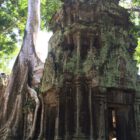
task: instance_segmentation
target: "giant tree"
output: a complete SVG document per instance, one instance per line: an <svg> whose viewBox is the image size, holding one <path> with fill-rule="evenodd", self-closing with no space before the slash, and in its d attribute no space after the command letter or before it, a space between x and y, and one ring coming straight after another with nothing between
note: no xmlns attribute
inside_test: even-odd
<svg viewBox="0 0 140 140"><path fill-rule="evenodd" d="M41 94L39 98L37 91L37 87L35 87L34 83L38 84L40 80L40 75L36 76L35 72L36 68L43 65L41 61L37 56L35 49L36 45L36 41L40 27L40 0L28 0L28 15L25 29L24 33L23 42L21 48L14 65L9 81L6 89L4 93L1 93L0 102L0 122L1 120L0 129L0 140L31 139L35 139L33 138L41 139L43 131L42 124L43 113L38 114L43 107ZM45 16L41 17L44 21L43 23L47 22L51 19L51 15L58 9L59 5L56 0L53 1L47 0L48 1L42 0L42 13L48 17L46 22ZM10 2L4 1L0 3L6 10L7 3L13 3L13 5L9 5L13 8L15 3L13 0L8 1ZM24 1L20 8L24 11L20 12L26 14L26 1ZM10 25L6 22L8 24L4 24L3 28L7 28L9 25L12 30L11 23ZM47 14L45 13L46 5L49 7ZM3 36L5 30L2 30L2 36ZM5 15L8 16L7 10ZM19 17L19 22L22 22ZM6 43L2 43L6 46ZM41 120L37 120L38 117ZM17 1L20 3L22 1ZM12 9L9 10L12 11ZM16 13L17 15L17 10ZM24 24L19 24L22 25ZM2 50L3 52L3 47Z"/></svg>
<svg viewBox="0 0 140 140"><path fill-rule="evenodd" d="M3 0L1 1L0 2L0 45L0 58L1 56L0 63L0 72L10 72L10 68L9 70L7 66L9 64L10 60L18 54L21 42L22 42L22 37L24 33L25 23L26 25L27 13L27 7L28 9L27 2L28 4L27 0L16 0L18 1L10 0ZM48 30L48 25L50 20L52 16L60 6L60 1L58 0L41 0L41 30Z"/></svg>
<svg viewBox="0 0 140 140"><path fill-rule="evenodd" d="M9 140L22 139L29 139L34 137L35 131L36 122L37 114L40 104L40 102L38 96L36 92L32 87L32 82L34 77L33 72L36 66L43 64L37 56L35 51L36 39L38 32L40 29L40 0L28 0L28 17L24 34L24 37L21 49L19 54L14 65L12 73L10 77L8 85L6 89L5 93L2 93L0 99L0 122L1 120L0 139L2 140L6 140L11 139ZM27 105L26 107L27 100L29 100L29 98L32 99L32 102L35 103L35 108L32 108L35 110L33 114L32 113L28 114L30 110L26 109ZM25 128L25 126L27 131L21 131ZM28 115L30 115L32 114L32 118Z"/></svg>

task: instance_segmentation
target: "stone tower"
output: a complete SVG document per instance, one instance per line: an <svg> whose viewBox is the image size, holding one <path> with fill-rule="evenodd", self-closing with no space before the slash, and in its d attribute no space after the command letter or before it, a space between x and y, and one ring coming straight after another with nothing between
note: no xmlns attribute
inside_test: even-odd
<svg viewBox="0 0 140 140"><path fill-rule="evenodd" d="M45 137L49 140L111 140L115 138L118 140L138 140L140 124L140 100L138 96L139 91L137 88L138 83L137 80L137 72L136 63L133 59L133 55L136 45L136 41L130 32L132 24L129 20L129 15L126 10L118 5L119 0L65 0L61 10L56 13L53 17L50 25L54 33L49 43L49 54L45 66L44 75L42 81L41 90L44 96L46 109L45 118Z"/></svg>

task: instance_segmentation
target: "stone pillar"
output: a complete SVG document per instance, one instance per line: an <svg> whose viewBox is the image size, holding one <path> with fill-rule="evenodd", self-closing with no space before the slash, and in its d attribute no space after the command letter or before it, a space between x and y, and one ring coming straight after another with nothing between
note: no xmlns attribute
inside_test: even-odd
<svg viewBox="0 0 140 140"><path fill-rule="evenodd" d="M96 117L94 121L96 121L97 124L95 125L98 127L93 130L97 129L99 131L96 131L97 139L98 140L106 140L105 135L105 128L106 130L105 125L105 113L106 105L105 96L100 93L98 94L100 95L96 95L95 100L95 104L93 105L95 105L94 109L96 110Z"/></svg>
<svg viewBox="0 0 140 140"><path fill-rule="evenodd" d="M79 31L76 35L76 41L77 45L76 43L77 49L77 70L79 70L80 66L80 54L81 40L81 33Z"/></svg>
<svg viewBox="0 0 140 140"><path fill-rule="evenodd" d="M93 109L92 104L93 100L92 96L93 98L92 93L92 86L91 88L92 82L90 81L88 82L89 90L89 100L88 98L89 105L89 109L90 123L90 140L93 140Z"/></svg>
<svg viewBox="0 0 140 140"><path fill-rule="evenodd" d="M65 135L64 139L67 140L71 139L69 138L70 136L69 135L70 131L69 133L69 127L70 127L68 123L69 120L67 119L69 119L70 111L68 107L69 106L69 102L68 99L70 95L70 91L71 87L70 88L71 82L66 81L68 82L64 83L66 84L66 88L65 97Z"/></svg>
<svg viewBox="0 0 140 140"><path fill-rule="evenodd" d="M58 99L56 100L58 100L56 112L55 127L55 133L54 140L64 140L63 136L64 138L64 136L62 132L63 129L64 131L63 127L64 129L64 123L62 126L61 123L64 122L63 116L64 112L64 108L63 107L64 105L63 100L65 100L61 97L65 94L62 92L63 91L59 89L58 95Z"/></svg>
<svg viewBox="0 0 140 140"><path fill-rule="evenodd" d="M81 103L81 84L79 76L76 80L76 98L75 102L76 100L75 106L76 104L75 108L76 106L75 113L75 132L74 136L72 140L81 140L79 139L85 140L83 135L82 135L80 123L80 119L81 115L80 117L81 113L80 115Z"/></svg>
<svg viewBox="0 0 140 140"><path fill-rule="evenodd" d="M79 120L80 116L80 83L79 78L76 82L76 137L78 138L80 134L80 124Z"/></svg>
<svg viewBox="0 0 140 140"><path fill-rule="evenodd" d="M67 44L71 44L70 35L71 34L68 34L67 39Z"/></svg>
<svg viewBox="0 0 140 140"><path fill-rule="evenodd" d="M135 98L134 113L135 111L135 119L136 131L136 135L137 139L135 140L139 140L140 136L140 95L137 94Z"/></svg>
<svg viewBox="0 0 140 140"><path fill-rule="evenodd" d="M89 39L90 37L90 52L92 55L93 49L93 37L94 37L92 33L91 32Z"/></svg>
<svg viewBox="0 0 140 140"><path fill-rule="evenodd" d="M99 136L98 134L98 140L105 140L105 118L104 114L105 116L104 111L104 105L105 107L104 102L100 101L100 111L99 115L100 113L99 120L99 134L98 132Z"/></svg>
<svg viewBox="0 0 140 140"><path fill-rule="evenodd" d="M67 15L68 19L68 25L71 25L71 11L70 7L67 7L68 17Z"/></svg>
<svg viewBox="0 0 140 140"><path fill-rule="evenodd" d="M55 126L55 135L54 140L61 140L61 138L59 136L59 101L58 103L57 116L56 115Z"/></svg>

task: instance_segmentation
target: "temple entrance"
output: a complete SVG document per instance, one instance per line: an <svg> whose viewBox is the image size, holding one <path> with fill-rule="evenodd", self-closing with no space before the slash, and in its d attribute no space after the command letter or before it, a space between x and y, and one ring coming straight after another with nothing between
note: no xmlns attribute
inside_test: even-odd
<svg viewBox="0 0 140 140"><path fill-rule="evenodd" d="M118 140L117 137L117 127L116 129L117 125L116 122L117 124L116 119L116 110L113 108L109 108L108 113L108 119L109 133L109 140Z"/></svg>
<svg viewBox="0 0 140 140"><path fill-rule="evenodd" d="M109 138L107 139L112 140L133 140L131 139L132 137L130 131L131 130L130 126L131 127L129 124L129 116L130 118L129 114L130 116L129 112L129 108L125 106L120 106L122 107L109 107L108 110L108 136Z"/></svg>

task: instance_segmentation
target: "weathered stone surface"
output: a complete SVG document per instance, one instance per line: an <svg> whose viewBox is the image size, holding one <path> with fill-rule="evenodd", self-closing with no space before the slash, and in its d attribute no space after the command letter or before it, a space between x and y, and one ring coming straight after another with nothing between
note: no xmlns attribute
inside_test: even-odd
<svg viewBox="0 0 140 140"><path fill-rule="evenodd" d="M82 0L65 0L61 10L52 18L51 27L55 33L50 40L48 58L46 62L42 81L41 90L46 100L46 133L46 138L50 140L112 140L114 137L118 140L138 140L140 134L139 127L139 110L138 109L140 102L137 88L139 84L137 81L137 72L136 63L133 59L133 55L136 45L136 41L129 31L132 25L129 19L129 15L126 10L118 5L119 0L90 0L86 1ZM136 126L135 122L138 122Z"/></svg>

